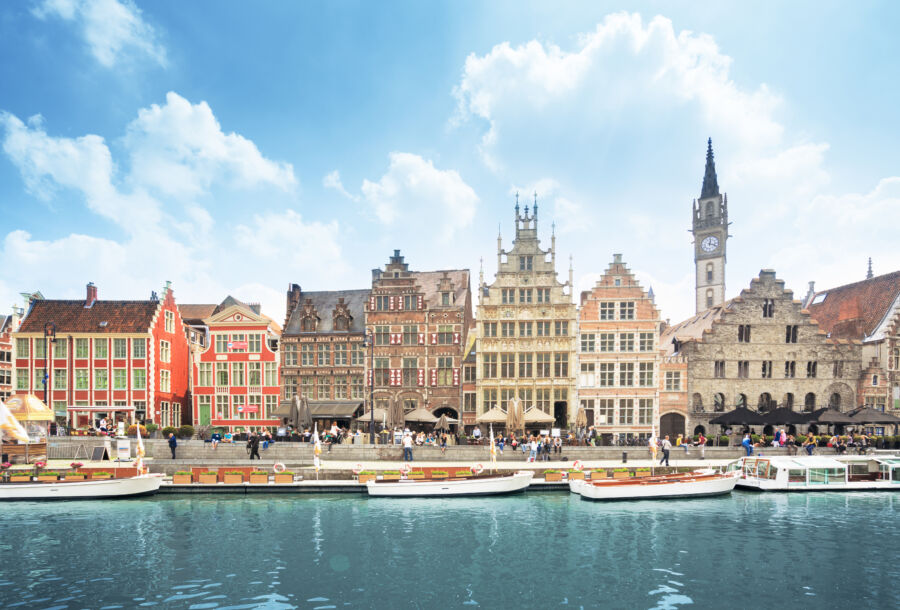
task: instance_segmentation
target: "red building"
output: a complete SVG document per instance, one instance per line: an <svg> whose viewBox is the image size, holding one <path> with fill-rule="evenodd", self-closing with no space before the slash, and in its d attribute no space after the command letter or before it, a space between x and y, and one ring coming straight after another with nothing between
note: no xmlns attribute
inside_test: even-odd
<svg viewBox="0 0 900 610"><path fill-rule="evenodd" d="M38 298L33 300L18 330L14 333L15 393L33 393L43 399L45 395L45 378L49 385L46 396L58 419L67 419L70 426L85 428L101 417L130 419L132 415L138 420L177 426L191 421L188 396L188 347L181 318L168 281L161 299L154 291L149 301L98 300L98 288L92 283L87 284L86 300L55 300Z"/></svg>
<svg viewBox="0 0 900 610"><path fill-rule="evenodd" d="M13 351L12 346L12 339L11 335L14 318L11 316L0 316L0 400L7 400L12 394L12 355Z"/></svg>
<svg viewBox="0 0 900 610"><path fill-rule="evenodd" d="M248 305L229 296L201 321L209 334L204 348L195 349L192 365L194 421L201 425L224 427L232 431L242 431L277 426L280 420L274 414L279 405L280 387L278 352L280 329L271 319L262 314L258 304ZM200 311L201 305L184 306L184 311ZM191 328L198 328L195 321Z"/></svg>

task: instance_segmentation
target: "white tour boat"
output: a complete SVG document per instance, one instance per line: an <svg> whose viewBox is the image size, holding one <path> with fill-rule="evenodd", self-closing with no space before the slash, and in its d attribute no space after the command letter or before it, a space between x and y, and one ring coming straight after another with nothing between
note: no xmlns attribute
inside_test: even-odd
<svg viewBox="0 0 900 610"><path fill-rule="evenodd" d="M7 500L66 500L111 499L150 495L158 491L164 475L160 473L153 473L124 478L103 479L79 481L23 482L9 482L0 484L0 501Z"/></svg>
<svg viewBox="0 0 900 610"><path fill-rule="evenodd" d="M734 474L722 474L712 470L704 470L688 473L681 473L657 476L638 477L626 479L604 479L596 481L574 480L569 481L570 492L579 494L583 499L598 500L636 500L682 498L712 496L730 493L738 480Z"/></svg>
<svg viewBox="0 0 900 610"><path fill-rule="evenodd" d="M439 480L423 479L403 479L398 481L370 480L366 483L367 491L370 496L389 497L442 497L492 495L509 494L525 490L531 482L534 474L532 471L519 471L511 474L483 474L464 478Z"/></svg>
<svg viewBox="0 0 900 610"><path fill-rule="evenodd" d="M863 490L900 490L900 457L892 455L848 456L832 457L815 455L811 456L767 456L763 457L747 456L729 465L729 469L739 474L738 487L763 491L840 491Z"/></svg>

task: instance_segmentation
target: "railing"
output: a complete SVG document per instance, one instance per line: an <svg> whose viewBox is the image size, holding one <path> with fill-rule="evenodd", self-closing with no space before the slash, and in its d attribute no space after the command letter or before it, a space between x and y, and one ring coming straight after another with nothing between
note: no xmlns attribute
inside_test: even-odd
<svg viewBox="0 0 900 610"><path fill-rule="evenodd" d="M262 391L262 387L258 385L254 385L252 386L248 386L248 393L251 394L261 394Z"/></svg>
<svg viewBox="0 0 900 610"><path fill-rule="evenodd" d="M215 391L216 395L224 394L228 394L229 392L229 387L227 386L216 386Z"/></svg>

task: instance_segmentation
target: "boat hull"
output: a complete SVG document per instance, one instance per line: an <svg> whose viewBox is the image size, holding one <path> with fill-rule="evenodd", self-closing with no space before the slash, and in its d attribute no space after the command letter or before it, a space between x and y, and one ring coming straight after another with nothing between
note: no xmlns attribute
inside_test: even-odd
<svg viewBox="0 0 900 610"><path fill-rule="evenodd" d="M789 488L769 480L739 479L737 483L737 487L744 490L755 491L800 492L837 492L860 491L900 491L900 484L887 481L855 482L821 485L823 484L792 484Z"/></svg>
<svg viewBox="0 0 900 610"><path fill-rule="evenodd" d="M707 476L694 479L686 478L668 481L629 482L624 484L593 485L589 482L581 481L570 481L569 486L571 491L588 500L639 500L705 497L728 494L734 489L737 479L733 476Z"/></svg>
<svg viewBox="0 0 900 610"><path fill-rule="evenodd" d="M163 474L147 474L134 477L119 479L53 482L7 483L0 485L0 501L71 500L106 499L130 498L155 494L158 490L163 479Z"/></svg>
<svg viewBox="0 0 900 610"><path fill-rule="evenodd" d="M533 472L518 472L508 476L435 481L431 480L404 480L392 482L368 481L366 485L368 495L376 497L447 497L462 496L466 497L511 494L525 490L531 482L533 477Z"/></svg>

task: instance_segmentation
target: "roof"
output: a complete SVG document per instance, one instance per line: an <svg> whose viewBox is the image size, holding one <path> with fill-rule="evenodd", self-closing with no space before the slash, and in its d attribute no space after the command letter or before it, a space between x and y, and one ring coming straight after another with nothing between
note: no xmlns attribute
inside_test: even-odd
<svg viewBox="0 0 900 610"><path fill-rule="evenodd" d="M0 332L3 332L8 324L11 322L11 316L1 315L0 316Z"/></svg>
<svg viewBox="0 0 900 610"><path fill-rule="evenodd" d="M227 309L233 306L239 306L247 309L257 314L261 315L261 307L259 303L248 304L233 297L234 296L229 295L216 307L213 313L218 313Z"/></svg>
<svg viewBox="0 0 900 610"><path fill-rule="evenodd" d="M184 322L189 325L205 325L205 320L213 315L222 311L232 306L239 306L248 309L268 321L273 331L277 334L281 335L281 326L268 316L261 313L260 305L256 304L247 304L229 295L223 302L218 305L214 304L190 304L178 305L179 311Z"/></svg>
<svg viewBox="0 0 900 610"><path fill-rule="evenodd" d="M732 307L735 298L703 311L681 322L667 328L660 337L660 347L666 350L666 357L677 353L672 339L676 339L680 342L702 339L703 332L712 328L713 323L721 318L724 313Z"/></svg>
<svg viewBox="0 0 900 610"><path fill-rule="evenodd" d="M881 324L895 309L900 299L900 270L888 274L822 291L816 292L807 306L809 313L832 338L851 339L861 340L873 335Z"/></svg>
<svg viewBox="0 0 900 610"><path fill-rule="evenodd" d="M45 300L34 300L30 309L17 332L23 333L43 333L45 324L52 321L56 325L56 333L96 333L107 334L130 333L145 333L149 331L154 316L160 305L159 301L149 300L141 301L97 300L90 308L86 308L84 300Z"/></svg>
<svg viewBox="0 0 900 610"><path fill-rule="evenodd" d="M214 313L216 309L217 305L213 304L179 304L178 308L184 322L188 324L197 324Z"/></svg>
<svg viewBox="0 0 900 610"><path fill-rule="evenodd" d="M454 292L453 306L464 307L469 288L469 269L460 270L445 270L422 272L413 272L412 275L420 286L424 294L424 298L427 309L441 307L441 300L439 287L441 280L445 274L451 280Z"/></svg>
<svg viewBox="0 0 900 610"><path fill-rule="evenodd" d="M298 306L293 311L289 312L289 318L283 333L287 335L300 335L301 321L305 304L309 299L319 318L317 333L324 333L335 332L333 328L333 312L340 298L348 308L352 318L349 333L365 333L365 305L371 292L368 288L358 290L324 291L314 292L301 292Z"/></svg>

